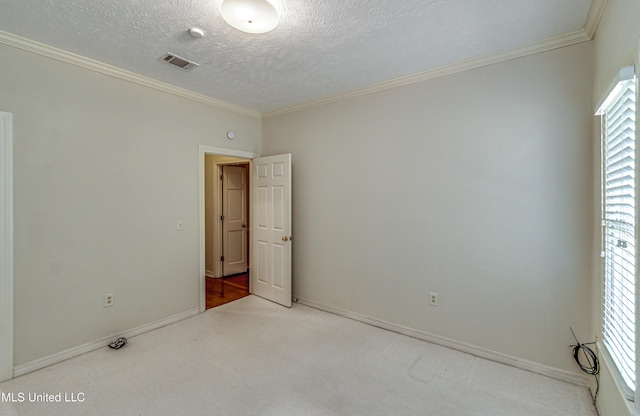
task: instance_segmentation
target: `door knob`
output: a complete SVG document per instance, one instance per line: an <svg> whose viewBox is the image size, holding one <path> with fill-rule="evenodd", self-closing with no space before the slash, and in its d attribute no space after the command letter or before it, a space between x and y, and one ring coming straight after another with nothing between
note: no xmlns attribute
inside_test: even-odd
<svg viewBox="0 0 640 416"><path fill-rule="evenodd" d="M242 228L246 228L246 224L242 224Z"/></svg>
<svg viewBox="0 0 640 416"><path fill-rule="evenodd" d="M285 242L289 240L290 239L286 236L283 236L282 239L282 241L286 241Z"/></svg>

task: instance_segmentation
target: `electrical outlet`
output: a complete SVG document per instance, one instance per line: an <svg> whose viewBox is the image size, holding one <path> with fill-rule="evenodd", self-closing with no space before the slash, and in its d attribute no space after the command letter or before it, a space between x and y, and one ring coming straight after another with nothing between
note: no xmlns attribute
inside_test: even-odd
<svg viewBox="0 0 640 416"><path fill-rule="evenodd" d="M436 292L430 292L429 301L430 305L433 306L438 306L438 293Z"/></svg>
<svg viewBox="0 0 640 416"><path fill-rule="evenodd" d="M105 293L104 298L104 307L109 307L114 305L114 297L113 293Z"/></svg>

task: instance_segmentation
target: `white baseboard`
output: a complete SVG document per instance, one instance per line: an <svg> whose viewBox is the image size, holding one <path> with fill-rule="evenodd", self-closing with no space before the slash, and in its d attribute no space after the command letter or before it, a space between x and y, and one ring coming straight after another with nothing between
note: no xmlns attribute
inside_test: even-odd
<svg viewBox="0 0 640 416"><path fill-rule="evenodd" d="M216 277L214 272L207 270L205 272L205 276L207 277L214 278Z"/></svg>
<svg viewBox="0 0 640 416"><path fill-rule="evenodd" d="M24 364L14 367L14 378L43 368L103 347L119 337L124 337L129 338L182 320L198 314L200 308L194 308L184 312L153 322L122 332L110 335L97 340L68 349Z"/></svg>
<svg viewBox="0 0 640 416"><path fill-rule="evenodd" d="M444 337L407 327L327 305L306 299L294 297L299 303L307 306L351 319L377 327L433 343L486 359L543 375L562 381L581 386L588 386L588 381L587 377L534 362L461 342Z"/></svg>

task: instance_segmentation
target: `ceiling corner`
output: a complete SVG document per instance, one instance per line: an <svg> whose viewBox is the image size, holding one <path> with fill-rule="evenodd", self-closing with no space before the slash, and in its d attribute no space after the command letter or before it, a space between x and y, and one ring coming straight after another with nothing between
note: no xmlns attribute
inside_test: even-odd
<svg viewBox="0 0 640 416"><path fill-rule="evenodd" d="M585 23L584 30L590 40L594 37L599 23L605 8L608 0L593 0L592 4Z"/></svg>

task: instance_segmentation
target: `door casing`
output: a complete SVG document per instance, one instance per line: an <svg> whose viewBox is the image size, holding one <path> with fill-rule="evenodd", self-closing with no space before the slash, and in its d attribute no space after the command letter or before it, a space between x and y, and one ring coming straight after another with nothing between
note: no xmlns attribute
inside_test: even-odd
<svg viewBox="0 0 640 416"><path fill-rule="evenodd" d="M13 113L0 112L0 382L13 378L14 374L13 361L14 316L13 309L14 295L13 240Z"/></svg>

